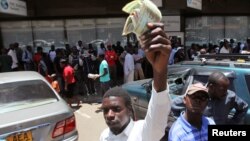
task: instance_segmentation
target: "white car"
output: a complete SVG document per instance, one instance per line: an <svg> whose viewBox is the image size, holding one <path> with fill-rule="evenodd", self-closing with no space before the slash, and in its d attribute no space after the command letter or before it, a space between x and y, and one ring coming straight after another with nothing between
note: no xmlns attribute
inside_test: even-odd
<svg viewBox="0 0 250 141"><path fill-rule="evenodd" d="M0 73L0 141L57 141L78 141L78 133L76 127L76 120L73 111L51 86L43 76L36 72L28 71L21 71L15 72Z"/></svg>

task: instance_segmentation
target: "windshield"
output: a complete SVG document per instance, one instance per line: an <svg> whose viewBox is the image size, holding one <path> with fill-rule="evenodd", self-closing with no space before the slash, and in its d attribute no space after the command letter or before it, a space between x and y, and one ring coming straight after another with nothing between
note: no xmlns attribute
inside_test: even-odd
<svg viewBox="0 0 250 141"><path fill-rule="evenodd" d="M181 78L183 78L183 75L185 74L176 73L178 74L172 74L168 75L168 79L169 91L170 94L179 95L181 94L183 88L184 82L180 83L176 83L177 78L178 79L182 79L182 82L183 81L185 81Z"/></svg>
<svg viewBox="0 0 250 141"><path fill-rule="evenodd" d="M31 81L12 82L10 83L0 84L0 114L4 111L11 111L11 109L20 109L28 107L31 107L47 103L49 103L58 101L57 97L53 91L44 81L40 80L29 80Z"/></svg>

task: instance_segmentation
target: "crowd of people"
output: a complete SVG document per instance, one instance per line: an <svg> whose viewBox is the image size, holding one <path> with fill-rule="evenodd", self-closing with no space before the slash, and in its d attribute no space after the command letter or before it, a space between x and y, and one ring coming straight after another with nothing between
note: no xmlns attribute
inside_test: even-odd
<svg viewBox="0 0 250 141"><path fill-rule="evenodd" d="M186 53L183 44L182 46L180 40L173 38L171 41L172 48L169 61L169 65L170 65L186 60L195 60L199 59L199 55L202 54L250 54L250 38L247 38L245 42L236 42L235 39L224 39L219 42L219 44L214 44L210 43L206 44L200 44L192 43L191 46L186 48Z"/></svg>
<svg viewBox="0 0 250 141"><path fill-rule="evenodd" d="M230 81L222 72L215 72L210 75L206 85L199 83L191 84L187 89L186 93L182 97L178 97L171 101L167 84L167 74L168 66L184 59L185 55L182 48L178 42L172 41L167 35L163 29L164 25L160 23L150 23L148 26L150 32L147 32L138 38L139 42L133 45L128 43L124 48L118 41L116 45L105 45L103 42L98 50L94 49L92 44L84 45L81 40L75 45L71 46L67 43L64 49L56 49L52 44L51 49L48 53L44 53L42 47L37 47L36 53L34 53L31 46L28 46L23 50L18 47L18 43L11 44L8 50L3 47L1 51L1 72L16 71L24 70L27 71L37 71L49 81L54 89L63 96L65 96L70 106L75 94L88 95L102 95L102 101L101 108L108 128L103 131L100 137L100 141L156 141L161 140L165 133L165 129L168 123L168 114L172 111L178 118L171 127L168 138L169 141L196 140L208 140L208 125L219 124L241 124L248 109L248 104L233 92L228 90ZM147 114L144 120L135 121L135 117L131 100L126 91L122 89L119 85L133 81L146 78L152 76L152 92ZM197 52L201 53L207 53L207 49L202 48L198 51L194 44L188 52L189 59L193 60ZM232 53L228 42L224 40L223 44L219 50L220 53ZM234 115L230 119L228 116L232 109L236 110ZM150 75L145 71L150 71L147 67L151 67ZM211 53L216 52L216 50L209 52ZM250 44L250 39L246 41Z"/></svg>
<svg viewBox="0 0 250 141"><path fill-rule="evenodd" d="M90 44L84 44L80 39L75 45L65 44L65 48L61 48L55 49L55 45L51 45L49 52L43 52L44 48L40 46L34 48L31 46L27 46L24 48L20 48L18 43L10 44L9 48L1 48L0 65L0 72L21 71L37 71L43 76L52 84L53 80L57 80L57 83L53 83L53 85L62 96L65 96L71 99L71 95L82 95L87 97L92 96L99 95L103 96L106 91L110 88L116 86L132 81L152 77L152 68L151 66L145 57L145 54L138 43L134 44L129 43L124 47L121 46L121 42L119 41L115 44L109 44L101 43L99 47L95 48ZM68 84L73 83L73 86L69 85L72 91L70 95L68 94ZM70 67L72 76L65 76L69 71ZM95 74L95 78L89 77L89 74ZM36 48L36 51L32 50Z"/></svg>

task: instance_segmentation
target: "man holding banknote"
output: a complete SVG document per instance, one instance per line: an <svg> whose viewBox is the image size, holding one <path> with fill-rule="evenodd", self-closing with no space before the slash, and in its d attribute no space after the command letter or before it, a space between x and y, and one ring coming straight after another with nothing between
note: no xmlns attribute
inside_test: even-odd
<svg viewBox="0 0 250 141"><path fill-rule="evenodd" d="M133 109L129 95L120 87L115 87L111 89L106 92L103 98L101 109L102 109L105 121L109 128L105 129L102 133L100 137L100 141L159 141L163 137L167 123L171 105L171 100L168 94L169 92L167 88L167 66L170 53L171 49L171 45L170 41L165 33L163 29L163 24L159 23L148 23L149 31L138 38L142 47L145 50L146 56L153 68L153 77L152 92L147 114L144 120L133 121Z"/></svg>
<svg viewBox="0 0 250 141"><path fill-rule="evenodd" d="M171 42L168 38L163 29L164 25L160 23L161 18L161 14L156 6L150 0L135 0L126 5L122 10L126 12L131 14L130 15L124 26L123 35L125 35L131 32L135 33L140 43L143 50L145 51L146 57L152 66L153 70L152 92L148 107L148 111L144 120L133 121L135 118L130 97L126 91L120 87L115 87L109 90L104 94L101 108L103 111L104 118L108 128L103 131L100 137L100 141L159 141L165 133L165 129L167 125L168 117L167 115L170 113L171 101L167 84L167 71L168 62L171 50ZM148 17L141 17L141 15L145 15ZM143 20L143 24L139 22Z"/></svg>

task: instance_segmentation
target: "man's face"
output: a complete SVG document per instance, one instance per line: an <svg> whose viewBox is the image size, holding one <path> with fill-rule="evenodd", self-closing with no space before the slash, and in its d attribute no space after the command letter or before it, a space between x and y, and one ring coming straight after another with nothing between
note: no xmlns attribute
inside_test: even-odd
<svg viewBox="0 0 250 141"><path fill-rule="evenodd" d="M204 110L207 105L207 104L209 97L206 93L205 95L204 92L198 91L191 95L186 95L184 98L184 103L186 106L187 110L191 112L192 113L199 115L203 115L202 114Z"/></svg>
<svg viewBox="0 0 250 141"><path fill-rule="evenodd" d="M212 97L219 99L223 99L227 94L227 91L229 87L230 83L231 82L227 79L220 79L216 84L212 84L209 89L210 89L211 87L212 91L211 93Z"/></svg>
<svg viewBox="0 0 250 141"><path fill-rule="evenodd" d="M32 47L30 46L28 46L27 49L28 51L32 51Z"/></svg>
<svg viewBox="0 0 250 141"><path fill-rule="evenodd" d="M81 46L82 45L82 41L78 41L78 45Z"/></svg>
<svg viewBox="0 0 250 141"><path fill-rule="evenodd" d="M60 63L60 67L63 68L64 68L65 64L64 63Z"/></svg>
<svg viewBox="0 0 250 141"><path fill-rule="evenodd" d="M73 47L72 50L73 54L77 54L78 52L77 48L75 47Z"/></svg>
<svg viewBox="0 0 250 141"><path fill-rule="evenodd" d="M102 108L104 116L106 123L110 129L114 134L118 134L122 132L123 129L125 129L124 125L125 126L129 123L130 119L130 110L125 106L125 102L123 98L121 97L112 96L104 98L102 104Z"/></svg>

